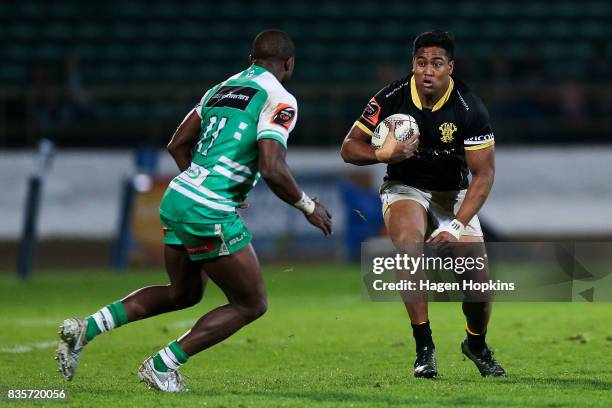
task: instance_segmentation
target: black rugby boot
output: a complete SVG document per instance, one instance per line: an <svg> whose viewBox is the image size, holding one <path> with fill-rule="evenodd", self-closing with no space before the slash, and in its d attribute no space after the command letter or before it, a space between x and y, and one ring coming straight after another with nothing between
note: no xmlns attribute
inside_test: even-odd
<svg viewBox="0 0 612 408"><path fill-rule="evenodd" d="M421 378L436 378L438 374L436 365L435 352L435 347L432 345L428 346L417 348L416 359L414 365L414 377Z"/></svg>
<svg viewBox="0 0 612 408"><path fill-rule="evenodd" d="M495 359L492 352L486 345L482 351L478 352L472 352L469 347L467 337L466 337L461 344L461 350L464 355L472 361L473 361L483 377L495 377L506 376L506 372Z"/></svg>

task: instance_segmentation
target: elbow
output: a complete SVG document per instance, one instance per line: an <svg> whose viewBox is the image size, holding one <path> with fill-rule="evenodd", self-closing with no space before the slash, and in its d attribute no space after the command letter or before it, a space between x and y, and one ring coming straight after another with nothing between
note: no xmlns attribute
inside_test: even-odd
<svg viewBox="0 0 612 408"><path fill-rule="evenodd" d="M172 141L171 141L167 144L166 149L170 155L174 156L176 153L178 149L178 146Z"/></svg>
<svg viewBox="0 0 612 408"><path fill-rule="evenodd" d="M260 168L259 171L262 178L266 181L267 181L272 177L271 175L271 171L267 168Z"/></svg>
<svg viewBox="0 0 612 408"><path fill-rule="evenodd" d="M340 155L344 162L350 164L355 164L352 158L348 148L346 142L342 144L340 151Z"/></svg>
<svg viewBox="0 0 612 408"><path fill-rule="evenodd" d="M340 155L344 162L347 163L351 164L350 157L344 148L343 146L340 151Z"/></svg>
<svg viewBox="0 0 612 408"><path fill-rule="evenodd" d="M183 144L182 144L175 142L173 138L172 142L171 140L166 147L166 149L168 152L172 157L176 157L185 153L187 154L190 150L191 149Z"/></svg>
<svg viewBox="0 0 612 408"><path fill-rule="evenodd" d="M259 168L259 172L262 178L267 182L274 179L276 172L273 166L267 163L260 163Z"/></svg>

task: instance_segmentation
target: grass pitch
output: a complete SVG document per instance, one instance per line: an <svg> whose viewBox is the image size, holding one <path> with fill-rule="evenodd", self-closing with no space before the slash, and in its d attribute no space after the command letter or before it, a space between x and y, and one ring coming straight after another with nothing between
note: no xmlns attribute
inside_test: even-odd
<svg viewBox="0 0 612 408"><path fill-rule="evenodd" d="M500 303L495 305L488 340L499 360L508 372L508 378L482 379L471 361L463 361L459 345L464 335L464 322L459 303L431 304L430 313L441 378L436 380L414 379L412 373L414 346L406 313L400 303L367 303L362 301L358 267L322 266L264 267L270 307L266 315L223 343L192 358L182 369L191 392L173 396L151 391L137 381L136 369L144 359L186 331L197 318L225 300L213 284L209 284L203 302L193 308L134 323L100 336L85 348L77 375L71 383L64 382L53 361L58 323L65 317L87 315L141 286L167 282L161 271L133 272L120 276L103 271L40 273L29 282L19 282L11 275L0 275L0 322L0 388L6 396L6 389L66 389L70 395L65 402L43 401L36 406L120 406L295 407L312 406L337 407L405 406L547 406L551 407L612 406L612 303ZM25 407L36 403L21 401L14 406Z"/></svg>

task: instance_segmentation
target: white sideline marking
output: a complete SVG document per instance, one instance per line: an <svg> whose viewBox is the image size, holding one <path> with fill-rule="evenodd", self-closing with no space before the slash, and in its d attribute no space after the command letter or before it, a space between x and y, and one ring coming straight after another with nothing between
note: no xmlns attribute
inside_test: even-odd
<svg viewBox="0 0 612 408"><path fill-rule="evenodd" d="M4 347L0 348L0 353L26 353L30 352L34 350L39 350L51 348L57 346L58 342L56 341L48 341L44 342L41 342L24 344L19 346L11 347Z"/></svg>

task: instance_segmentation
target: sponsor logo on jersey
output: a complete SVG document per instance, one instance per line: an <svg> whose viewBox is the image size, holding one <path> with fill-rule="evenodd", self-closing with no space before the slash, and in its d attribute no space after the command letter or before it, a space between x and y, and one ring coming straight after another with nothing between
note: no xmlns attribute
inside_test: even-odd
<svg viewBox="0 0 612 408"><path fill-rule="evenodd" d="M189 168L177 176L179 179L188 183L195 186L200 186L204 181L210 172L210 171L205 168L194 163L191 163Z"/></svg>
<svg viewBox="0 0 612 408"><path fill-rule="evenodd" d="M272 117L271 122L272 123L279 125L289 130L290 127L294 119L296 114L296 110L292 106L283 103L279 103L276 108Z"/></svg>
<svg viewBox="0 0 612 408"><path fill-rule="evenodd" d="M457 94L459 99L463 106L468 112L470 108L464 99L461 93L457 89Z"/></svg>
<svg viewBox="0 0 612 408"><path fill-rule="evenodd" d="M374 97L368 103L365 108L362 114L362 118L372 125L376 127L380 113L380 107L378 103Z"/></svg>
<svg viewBox="0 0 612 408"><path fill-rule="evenodd" d="M495 139L493 133L489 133L487 134L475 136L465 139L464 145L478 145L486 143L491 141Z"/></svg>
<svg viewBox="0 0 612 408"><path fill-rule="evenodd" d="M441 131L441 136L440 140L444 143L449 143L453 141L454 139L453 133L458 130L455 124L450 122L445 122L439 126L439 130Z"/></svg>
<svg viewBox="0 0 612 408"><path fill-rule="evenodd" d="M251 87L237 86L223 86L218 89L208 100L205 105L207 107L228 107L245 110L258 91L257 89Z"/></svg>
<svg viewBox="0 0 612 408"><path fill-rule="evenodd" d="M388 98L395 94L397 92L401 90L405 87L410 84L410 80L408 80L404 82L397 86L389 92L385 94L385 97Z"/></svg>
<svg viewBox="0 0 612 408"><path fill-rule="evenodd" d="M186 246L187 253L190 254L195 254L211 252L215 250L216 246L214 242L209 241L195 246Z"/></svg>
<svg viewBox="0 0 612 408"><path fill-rule="evenodd" d="M452 147L448 149L442 149L424 148L420 147L415 154L418 157L427 160L435 160L436 158L443 157L445 158L455 154L458 150L456 148Z"/></svg>
<svg viewBox="0 0 612 408"><path fill-rule="evenodd" d="M199 168L189 168L186 172L186 174L189 178L194 179L200 176L201 172Z"/></svg>

